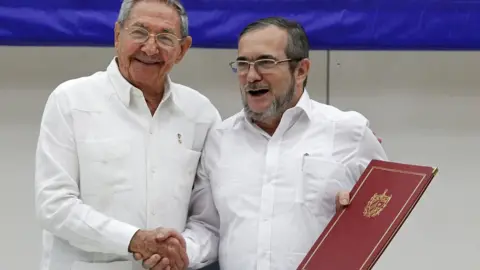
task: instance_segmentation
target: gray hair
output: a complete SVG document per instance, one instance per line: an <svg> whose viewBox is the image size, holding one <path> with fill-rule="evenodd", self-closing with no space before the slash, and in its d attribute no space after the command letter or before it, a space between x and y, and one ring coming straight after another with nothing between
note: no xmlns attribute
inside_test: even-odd
<svg viewBox="0 0 480 270"><path fill-rule="evenodd" d="M290 69L293 73L299 62L304 59L309 57L309 50L310 50L308 38L304 29L301 24L281 17L267 17L253 22L246 26L240 34L240 38L247 33L256 30L264 28L270 26L275 26L286 31L288 35L288 40L287 45L285 49L285 53L286 57L292 59L290 63ZM305 87L307 83L307 78L306 78L303 86Z"/></svg>
<svg viewBox="0 0 480 270"><path fill-rule="evenodd" d="M186 38L189 34L188 27L188 17L185 9L179 0L159 0L159 2L163 2L167 4L172 6L177 12L180 18L180 29L182 38ZM122 3L117 20L122 26L127 19L128 19L132 9L136 3L146 0L123 0Z"/></svg>

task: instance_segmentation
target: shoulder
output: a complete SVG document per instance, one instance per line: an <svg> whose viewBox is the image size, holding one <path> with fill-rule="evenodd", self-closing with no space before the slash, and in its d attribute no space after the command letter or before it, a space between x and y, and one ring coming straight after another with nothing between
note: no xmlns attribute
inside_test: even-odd
<svg viewBox="0 0 480 270"><path fill-rule="evenodd" d="M187 86L177 83L172 83L173 92L175 102L183 111L187 117L196 122L219 122L220 115L217 109L211 101L206 96L202 94L197 90Z"/></svg>
<svg viewBox="0 0 480 270"><path fill-rule="evenodd" d="M226 146L229 150L233 146L234 146L238 136L242 136L240 132L234 132L243 127L243 112L239 112L222 121L218 121L210 130L207 136L204 151L204 161L205 169L208 171L215 167L218 161L221 156L221 152L224 151Z"/></svg>
<svg viewBox="0 0 480 270"><path fill-rule="evenodd" d="M317 124L326 124L331 128L333 144L332 149L334 155L342 155L356 151L364 141L365 136L371 133L369 120L360 112L351 110L342 110L334 106L317 103L312 106L314 112L315 118L314 122L321 122Z"/></svg>
<svg viewBox="0 0 480 270"><path fill-rule="evenodd" d="M321 115L321 117L326 119L335 123L344 124L354 124L352 125L358 124L363 125L368 124L368 119L361 113L357 111L349 110L342 110L332 105L323 104L312 100L312 107L314 114Z"/></svg>
<svg viewBox="0 0 480 270"><path fill-rule="evenodd" d="M91 92L97 92L97 90L93 90L95 85L101 85L106 83L108 79L105 71L99 71L87 76L84 76L68 80L61 83L54 89L54 93L58 95L81 95L88 94Z"/></svg>
<svg viewBox="0 0 480 270"><path fill-rule="evenodd" d="M244 115L243 111L240 111L233 115L228 117L222 121L217 123L213 128L212 130L213 132L212 136L220 137L224 134L230 131L232 131L243 127L244 121Z"/></svg>
<svg viewBox="0 0 480 270"><path fill-rule="evenodd" d="M321 120L322 119L331 123L335 130L335 135L345 134L358 135L362 135L369 127L370 123L368 119L361 113L357 111L349 110L342 110L334 106L330 105L323 104L313 101L312 107L315 117Z"/></svg>
<svg viewBox="0 0 480 270"><path fill-rule="evenodd" d="M207 148L217 148L223 143L220 143L226 139L226 134L230 134L233 136L239 136L236 134L242 134L240 133L231 132L243 127L243 121L244 115L242 111L241 111L221 121L216 122L212 127L208 135L208 143Z"/></svg>
<svg viewBox="0 0 480 270"><path fill-rule="evenodd" d="M104 71L100 71L87 76L80 77L67 80L57 85L49 95L49 101L55 100L55 102L61 106L67 106L71 108L81 107L89 105L93 105L100 95L108 95L107 90L108 88L104 86L108 79Z"/></svg>

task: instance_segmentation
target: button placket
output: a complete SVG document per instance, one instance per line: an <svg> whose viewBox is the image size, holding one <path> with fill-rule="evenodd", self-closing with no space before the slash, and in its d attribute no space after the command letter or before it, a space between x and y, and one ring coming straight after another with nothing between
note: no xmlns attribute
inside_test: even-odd
<svg viewBox="0 0 480 270"><path fill-rule="evenodd" d="M155 184L155 180L157 173L156 162L154 152L150 150L155 148L155 130L154 119L156 118L151 118L149 122L149 126L148 130L149 136L148 135L147 158L147 164L148 168L147 172L146 195L147 202L146 200L147 208L147 224L153 223L153 218L157 213L155 204L155 200L156 196L152 193L156 190Z"/></svg>
<svg viewBox="0 0 480 270"><path fill-rule="evenodd" d="M270 269L270 260L268 250L270 250L272 229L271 218L273 213L274 203L274 194L275 188L271 183L278 167L278 159L279 151L278 142L272 138L268 144L265 158L266 170L265 172L262 190L260 218L258 248L257 252L259 269Z"/></svg>

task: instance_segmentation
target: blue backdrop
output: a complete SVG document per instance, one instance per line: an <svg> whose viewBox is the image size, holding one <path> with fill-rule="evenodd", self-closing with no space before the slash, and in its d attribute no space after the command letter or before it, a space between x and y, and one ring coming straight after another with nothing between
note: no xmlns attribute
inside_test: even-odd
<svg viewBox="0 0 480 270"><path fill-rule="evenodd" d="M190 19L190 31L194 41L193 47L216 48L235 48L238 34L247 23L262 17L277 15L295 19L302 23L308 33L313 49L480 49L480 0L444 0L440 1L426 0L183 0ZM113 26L122 0L0 0L0 45L113 46Z"/></svg>

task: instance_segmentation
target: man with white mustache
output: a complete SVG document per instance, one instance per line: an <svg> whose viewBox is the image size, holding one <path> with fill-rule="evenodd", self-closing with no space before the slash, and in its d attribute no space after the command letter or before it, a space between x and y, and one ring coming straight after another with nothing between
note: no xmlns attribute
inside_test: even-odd
<svg viewBox="0 0 480 270"><path fill-rule="evenodd" d="M216 260L218 243L215 208L211 207L212 217L208 216L211 195L201 182L195 182L195 174L208 131L220 118L218 111L207 98L192 88L173 82L169 75L173 67L182 60L193 42L188 33L188 17L179 0L123 0L114 33L116 55L104 70L85 77L73 79L59 85L48 98L42 119L36 155L35 194L37 214L43 229L43 254L39 270L133 270L144 269L139 259L148 258L172 270L202 267Z"/></svg>
<svg viewBox="0 0 480 270"><path fill-rule="evenodd" d="M240 35L237 59L229 64L238 77L243 105L243 110L214 127L208 136L198 174L212 191L214 204L217 210L220 236L219 260L220 270L295 270L337 210L349 204L349 192L372 159L387 160L386 155L378 139L370 129L368 120L359 113L342 111L332 106L319 103L311 99L306 89L308 74L310 67L308 39L302 26L295 22L275 17L259 20L247 26Z"/></svg>

